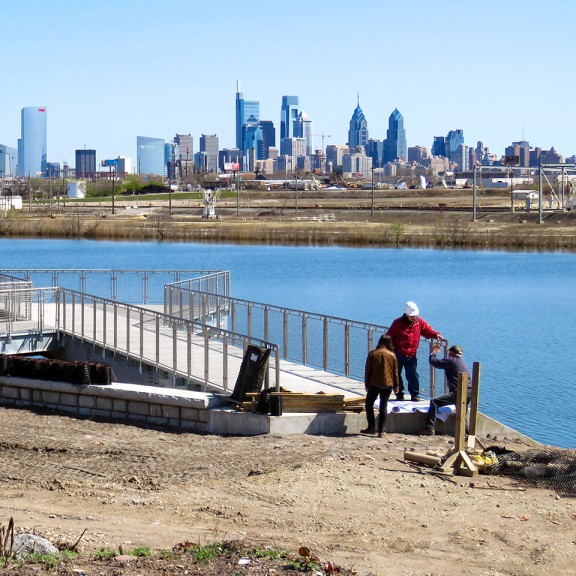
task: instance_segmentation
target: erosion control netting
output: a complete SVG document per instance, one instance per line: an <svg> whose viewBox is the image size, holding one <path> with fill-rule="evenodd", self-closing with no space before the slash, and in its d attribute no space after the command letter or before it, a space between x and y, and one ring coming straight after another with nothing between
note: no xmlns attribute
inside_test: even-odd
<svg viewBox="0 0 576 576"><path fill-rule="evenodd" d="M497 446L487 447L483 454L494 454L496 462L485 469L485 473L490 474L510 476L525 484L552 489L562 496L576 497L576 450L570 450L550 448L534 449L521 452L510 451Z"/></svg>

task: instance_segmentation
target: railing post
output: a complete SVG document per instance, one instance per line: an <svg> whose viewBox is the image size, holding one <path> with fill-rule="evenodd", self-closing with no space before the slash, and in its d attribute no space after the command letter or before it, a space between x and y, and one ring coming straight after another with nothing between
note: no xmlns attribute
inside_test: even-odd
<svg viewBox="0 0 576 576"><path fill-rule="evenodd" d="M155 355L155 362L156 370L158 370L160 363L160 318L157 314L155 317L155 342L156 346Z"/></svg>
<svg viewBox="0 0 576 576"><path fill-rule="evenodd" d="M176 387L176 377L178 366L178 355L177 348L178 340L178 326L176 322L172 322L173 331L172 329L173 357L173 365L172 369L173 373L172 384L173 382L173 387Z"/></svg>
<svg viewBox="0 0 576 576"><path fill-rule="evenodd" d="M302 362L305 366L307 363L307 315L304 313L302 316Z"/></svg>
<svg viewBox="0 0 576 576"><path fill-rule="evenodd" d="M103 323L102 321L103 329L103 336L102 334L103 341L102 343L103 357L105 357L107 338L107 317L106 313L107 307L106 301L103 301L102 307L103 311Z"/></svg>
<svg viewBox="0 0 576 576"><path fill-rule="evenodd" d="M128 359L130 352L131 349L130 346L130 307L127 307L126 310L126 355Z"/></svg>
<svg viewBox="0 0 576 576"><path fill-rule="evenodd" d="M204 325L203 327L204 345L204 392L208 391L207 390L209 378L209 331L208 327Z"/></svg>
<svg viewBox="0 0 576 576"><path fill-rule="evenodd" d="M264 327L264 340L268 340L269 328L269 308L266 304L264 307L263 315Z"/></svg>
<svg viewBox="0 0 576 576"><path fill-rule="evenodd" d="M248 336L252 336L252 303L248 303L247 306L247 334Z"/></svg>
<svg viewBox="0 0 576 576"><path fill-rule="evenodd" d="M284 309L283 316L283 355L284 359L288 359L288 347L289 343L288 338L288 330L289 326L288 311Z"/></svg>
<svg viewBox="0 0 576 576"><path fill-rule="evenodd" d="M344 356L344 365L345 375L349 377L350 371L350 326L347 321L345 324L345 340L344 347L345 345Z"/></svg>
<svg viewBox="0 0 576 576"><path fill-rule="evenodd" d="M190 381L192 372L192 329L193 325L189 321L187 324L187 371L188 381Z"/></svg>
<svg viewBox="0 0 576 576"><path fill-rule="evenodd" d="M228 389L228 337L227 333L223 333L223 384L224 392L227 393Z"/></svg>
<svg viewBox="0 0 576 576"><path fill-rule="evenodd" d="M326 372L328 370L329 358L329 327L328 318L324 316L323 325L323 368Z"/></svg>
<svg viewBox="0 0 576 576"><path fill-rule="evenodd" d="M143 310L140 310L140 323L139 321L140 327L139 340L140 348L139 352L140 366L140 371L142 368L144 356L144 314Z"/></svg>

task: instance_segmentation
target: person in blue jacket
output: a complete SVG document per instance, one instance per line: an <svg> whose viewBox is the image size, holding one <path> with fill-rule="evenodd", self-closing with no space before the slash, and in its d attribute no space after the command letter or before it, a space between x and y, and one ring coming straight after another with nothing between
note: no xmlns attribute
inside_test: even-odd
<svg viewBox="0 0 576 576"><path fill-rule="evenodd" d="M470 402L471 396L472 381L469 368L462 358L463 352L462 348L458 345L454 345L449 348L447 357L438 359L437 354L441 347L441 343L438 343L430 354L429 359L429 363L436 368L444 370L446 375L446 381L448 389L447 393L436 396L431 399L429 409L426 418L426 424L422 434L425 435L434 435L437 410L439 407L456 404L459 377L459 373L466 373L468 377L467 404Z"/></svg>

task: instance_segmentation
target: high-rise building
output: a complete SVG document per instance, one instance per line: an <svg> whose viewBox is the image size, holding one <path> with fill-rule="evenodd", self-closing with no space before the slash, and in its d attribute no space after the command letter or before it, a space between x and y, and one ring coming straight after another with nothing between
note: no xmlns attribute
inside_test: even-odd
<svg viewBox="0 0 576 576"><path fill-rule="evenodd" d="M403 117L399 111L396 108L389 117L389 126L387 132L387 136L383 148L383 162L392 162L398 159L405 161L407 160L407 148L406 133L404 127Z"/></svg>
<svg viewBox="0 0 576 576"><path fill-rule="evenodd" d="M264 155L265 159L269 159L269 148L275 148L276 144L275 135L275 128L273 122L268 120L261 120L260 125L262 132Z"/></svg>
<svg viewBox="0 0 576 576"><path fill-rule="evenodd" d="M359 96L358 98L358 102L350 121L348 135L348 147L352 150L360 146L366 146L368 141L368 131L366 118L359 104Z"/></svg>
<svg viewBox="0 0 576 576"><path fill-rule="evenodd" d="M433 142L431 152L432 156L440 156L445 157L447 156L446 151L446 137L442 136L435 136Z"/></svg>
<svg viewBox="0 0 576 576"><path fill-rule="evenodd" d="M165 143L164 139L151 137L137 136L137 169L139 175L149 175L166 176L165 151Z"/></svg>
<svg viewBox="0 0 576 576"><path fill-rule="evenodd" d="M358 175L364 178L368 177L370 174L372 166L372 158L368 156L363 152L355 152L348 154L343 155L343 172Z"/></svg>
<svg viewBox="0 0 576 576"><path fill-rule="evenodd" d="M517 142L512 142L512 145L505 148L505 156L517 156L518 158L519 166L524 167L530 167L530 146L528 141L521 141Z"/></svg>
<svg viewBox="0 0 576 576"><path fill-rule="evenodd" d="M294 121L294 138L304 138L306 141L306 156L311 157L313 149L312 122L309 117L306 113L302 111Z"/></svg>
<svg viewBox="0 0 576 576"><path fill-rule="evenodd" d="M294 120L298 117L299 111L299 101L298 96L282 96L282 98L280 132L280 142L285 139L294 137Z"/></svg>
<svg viewBox="0 0 576 576"><path fill-rule="evenodd" d="M37 107L26 107L21 110L21 137L18 143L18 175L23 176L42 174L46 173L47 165L47 109L44 105Z"/></svg>
<svg viewBox="0 0 576 576"><path fill-rule="evenodd" d="M282 140L280 154L290 156L294 158L302 157L306 157L306 153L307 143L305 138L287 138Z"/></svg>
<svg viewBox="0 0 576 576"><path fill-rule="evenodd" d="M455 164L459 167L463 166L462 165L462 160L460 146L464 144L463 130L460 129L456 130L451 130L446 137L446 155L450 161L450 162Z"/></svg>
<svg viewBox="0 0 576 576"><path fill-rule="evenodd" d="M372 164L375 168L382 166L383 142L380 140L373 139L369 139L367 143L365 148L366 154L372 158Z"/></svg>
<svg viewBox="0 0 576 576"><path fill-rule="evenodd" d="M180 177L186 181L188 180L188 176L193 174L194 161L193 144L193 137L189 134L175 134L174 141L178 148L179 155L176 160Z"/></svg>
<svg viewBox="0 0 576 576"><path fill-rule="evenodd" d="M242 91L240 93L240 82L237 80L236 105L236 147L243 151L244 151L244 147L245 127L247 123L257 124L260 119L260 112L259 101L252 101L244 100Z"/></svg>
<svg viewBox="0 0 576 576"><path fill-rule="evenodd" d="M202 134L200 138L200 145L201 161L199 169L204 172L218 172L219 139L217 135L208 135Z"/></svg>
<svg viewBox="0 0 576 576"><path fill-rule="evenodd" d="M82 179L89 179L91 180L96 178L96 151L92 149L81 149L75 151L75 173L77 178Z"/></svg>
<svg viewBox="0 0 576 576"><path fill-rule="evenodd" d="M12 177L18 175L18 153L17 149L3 145L0 145L0 177Z"/></svg>
<svg viewBox="0 0 576 576"><path fill-rule="evenodd" d="M410 163L415 162L421 164L423 159L428 157L428 149L424 146L414 146L408 148L408 162Z"/></svg>

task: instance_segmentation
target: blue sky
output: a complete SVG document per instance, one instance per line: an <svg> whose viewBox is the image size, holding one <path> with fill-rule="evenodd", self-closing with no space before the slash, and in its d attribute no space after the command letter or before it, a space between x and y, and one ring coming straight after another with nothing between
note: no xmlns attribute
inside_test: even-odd
<svg viewBox="0 0 576 576"><path fill-rule="evenodd" d="M281 96L298 94L301 108L312 118L314 134L327 134L325 145L346 143L349 122L359 97L371 138L385 139L389 115L396 107L403 115L409 146L424 145L430 149L434 135L446 135L450 129L463 129L466 144L474 146L479 139L499 156L510 142L523 139L544 149L553 146L566 157L576 153L576 116L573 112L576 95L574 32L576 21L576 3L572 0L507 0L476 2L468 0L364 0L350 1L259 0L198 2L193 0L102 0L98 2L79 0L20 0L3 7L0 31L4 51L0 119L0 143L15 147L20 133L20 108L42 104L48 107L48 161L74 163L74 151L79 148L95 148L99 160L124 155L136 159L136 136L141 135L172 139L176 133L192 133L196 152L201 133L219 135L221 148L235 146L234 104L237 79L247 100L260 100L261 119L273 120L279 134Z"/></svg>

